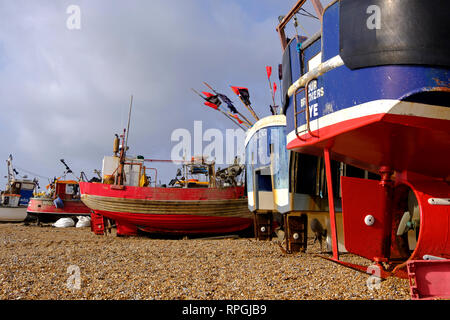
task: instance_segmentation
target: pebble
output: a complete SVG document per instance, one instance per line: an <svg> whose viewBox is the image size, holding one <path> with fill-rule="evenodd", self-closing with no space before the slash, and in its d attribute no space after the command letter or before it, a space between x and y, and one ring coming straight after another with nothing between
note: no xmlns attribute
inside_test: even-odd
<svg viewBox="0 0 450 320"><path fill-rule="evenodd" d="M41 227L5 223L0 226L0 299L14 300L19 299L109 299L138 299L142 300L165 299L220 300L224 299L265 300L285 300L324 299L341 300L376 299L385 300L410 299L408 280L391 277L379 284L379 288L368 289L367 283L368 275L339 265L314 255L320 251L319 244L310 239L307 253L286 255L281 252L277 238L271 241L258 241L251 238L202 240L198 239L164 239L152 237L117 237L113 234L98 236L92 233L89 228L65 228ZM370 265L370 261L350 254L344 254L341 259L349 262Z"/></svg>

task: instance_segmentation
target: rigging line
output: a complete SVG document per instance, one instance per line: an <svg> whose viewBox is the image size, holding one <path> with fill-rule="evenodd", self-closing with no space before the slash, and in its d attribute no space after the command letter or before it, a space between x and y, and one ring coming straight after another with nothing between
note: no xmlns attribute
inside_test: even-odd
<svg viewBox="0 0 450 320"><path fill-rule="evenodd" d="M299 13L298 14L306 17L313 18L319 20L317 17L308 15L307 14Z"/></svg>
<svg viewBox="0 0 450 320"><path fill-rule="evenodd" d="M40 175L24 169L19 167L15 167L18 169L24 172L37 177L45 179L50 179L50 178L43 176Z"/></svg>
<svg viewBox="0 0 450 320"><path fill-rule="evenodd" d="M319 18L309 12L305 9L304 8L300 8L300 10L304 11L307 15L313 18L314 18L318 19ZM301 14L300 12L299 14Z"/></svg>
<svg viewBox="0 0 450 320"><path fill-rule="evenodd" d="M295 20L296 23L303 31L309 38L310 36L309 34L298 21L298 19Z"/></svg>

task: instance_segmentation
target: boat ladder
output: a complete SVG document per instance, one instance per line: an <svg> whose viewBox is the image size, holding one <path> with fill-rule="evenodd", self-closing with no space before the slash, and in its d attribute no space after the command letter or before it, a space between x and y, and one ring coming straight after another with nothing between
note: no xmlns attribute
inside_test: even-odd
<svg viewBox="0 0 450 320"><path fill-rule="evenodd" d="M308 92L307 88L308 88L311 81L315 81L317 79L313 78L306 82L305 86L297 88L293 95L294 107L294 121L295 133L298 138L302 141L306 141L307 139L308 138L303 138L299 135L306 132L308 132L309 133L311 137L315 137L318 138L318 136L312 133L310 126L310 116L309 101ZM298 111L297 104L297 94L301 92L304 91L305 93L305 107ZM306 123L306 129L305 129L301 131L298 130L298 115L304 113L305 113Z"/></svg>

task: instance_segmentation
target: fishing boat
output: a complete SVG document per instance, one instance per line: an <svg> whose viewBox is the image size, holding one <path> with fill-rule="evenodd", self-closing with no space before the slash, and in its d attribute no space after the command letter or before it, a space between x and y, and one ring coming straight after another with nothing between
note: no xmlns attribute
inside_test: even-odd
<svg viewBox="0 0 450 320"><path fill-rule="evenodd" d="M21 222L27 220L27 206L29 201L32 196L33 192L37 186L37 180L30 180L25 177L21 178L16 177L17 172L12 164L12 156L11 154L7 160L8 178L5 190L0 193L1 196L0 201L0 222Z"/></svg>
<svg viewBox="0 0 450 320"><path fill-rule="evenodd" d="M259 119L247 132L245 142L245 154L246 176L249 210L254 214L255 226L255 235L259 240L270 239L276 231L279 238L284 240L285 247L284 251L288 253L305 252L307 248L308 235L315 232L309 227L308 220L317 219L329 230L330 226L329 211L328 207L323 158L292 152L286 149L286 116L282 114L276 114ZM336 207L339 235L343 236L342 219L342 211L340 201L336 201ZM339 249L342 253L346 251L342 236L339 240ZM290 172L291 167L294 171L301 167L302 175L298 177ZM327 250L331 251L331 238L329 233L326 238ZM275 221L280 229L273 229ZM351 171L349 166L347 172Z"/></svg>
<svg viewBox="0 0 450 320"><path fill-rule="evenodd" d="M446 14L450 8L449 1L438 1L432 7L419 0L397 1L335 0L323 8L319 0L312 1L322 29L306 39L298 34L287 35L286 27L307 1L301 0L282 18L277 28L282 46L282 80L283 112L286 116L287 149L299 158L303 155L322 157L325 163L327 193L333 254L331 260L365 272L367 267L344 262L339 257L335 199L339 197L342 207L344 241L347 251L374 261L382 278L392 275L405 276L406 262L420 260L429 255L444 259L450 259L450 160L450 66L448 37L449 23ZM305 174L301 164L292 166L290 173L295 181L300 181ZM352 166L358 169L345 176L345 166ZM342 163L344 167L335 164Z"/></svg>
<svg viewBox="0 0 450 320"><path fill-rule="evenodd" d="M250 228L253 222L252 217L247 207L244 184L236 180L243 170L243 165L236 164L216 172L214 162L208 162L202 157L196 157L188 161L181 161L182 168L178 170L176 177L167 185L157 185L157 168L146 168L144 162L171 161L165 160L144 159L141 155L135 158L127 157L125 151L126 147L119 147L119 138L116 137L114 145L114 156L106 156L103 160L102 174L104 180L100 183L80 182L81 200L97 215L114 220L117 228L117 235L138 235L138 230L149 233L168 234L222 234L238 232ZM153 178L145 173L150 171L154 172ZM121 146L124 146L125 129Z"/></svg>
<svg viewBox="0 0 450 320"><path fill-rule="evenodd" d="M29 216L36 219L38 224L42 222L54 222L61 218L76 218L78 216L90 216L91 210L82 202L80 197L78 180L70 180L65 177L69 173L73 174L72 170L67 165L62 158L60 161L66 166L66 170L62 176L54 179L50 184L46 186L47 191L36 195L30 199L27 209L27 212Z"/></svg>

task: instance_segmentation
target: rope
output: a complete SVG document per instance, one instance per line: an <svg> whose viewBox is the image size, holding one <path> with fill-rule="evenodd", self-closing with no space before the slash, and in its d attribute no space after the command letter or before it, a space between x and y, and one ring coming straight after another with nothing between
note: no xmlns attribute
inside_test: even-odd
<svg viewBox="0 0 450 320"><path fill-rule="evenodd" d="M299 9L307 14L299 13L298 14L312 18L318 19L319 21L318 17L317 17L309 12L303 8Z"/></svg>
<svg viewBox="0 0 450 320"><path fill-rule="evenodd" d="M18 169L24 172L34 176L37 177L45 179L47 179L51 180L51 178L43 176L40 175L24 169L19 167L15 167Z"/></svg>

